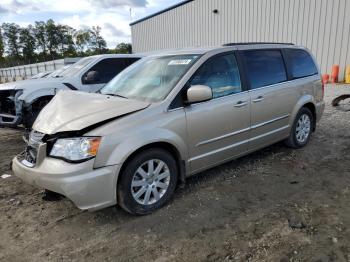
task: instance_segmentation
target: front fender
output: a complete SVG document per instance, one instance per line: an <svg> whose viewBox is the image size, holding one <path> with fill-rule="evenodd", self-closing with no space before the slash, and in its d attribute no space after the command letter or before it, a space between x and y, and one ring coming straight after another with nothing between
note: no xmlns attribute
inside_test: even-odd
<svg viewBox="0 0 350 262"><path fill-rule="evenodd" d="M308 94L307 95L303 95L298 101L294 107L292 111L291 115L289 119L289 126L292 127L295 119L299 111L305 104L310 103L311 103L315 106L316 105L314 97Z"/></svg>
<svg viewBox="0 0 350 262"><path fill-rule="evenodd" d="M128 158L130 156L139 149L150 144L162 142L163 143L167 143L173 146L177 151L182 159L188 159L188 153L185 141L177 134L169 130L161 128L158 128L147 131L143 130L143 131L135 135L133 135L128 138L124 139L106 156L104 152L96 157L95 164L95 168L112 165L123 164ZM112 138L106 137L104 139L107 141ZM103 146L103 140L102 142L102 148Z"/></svg>
<svg viewBox="0 0 350 262"><path fill-rule="evenodd" d="M62 84L61 86L61 84L54 87L40 88L33 90L24 90L23 94L18 98L23 101L27 105L33 104L32 103L41 97L48 96L54 96L59 90L68 89Z"/></svg>

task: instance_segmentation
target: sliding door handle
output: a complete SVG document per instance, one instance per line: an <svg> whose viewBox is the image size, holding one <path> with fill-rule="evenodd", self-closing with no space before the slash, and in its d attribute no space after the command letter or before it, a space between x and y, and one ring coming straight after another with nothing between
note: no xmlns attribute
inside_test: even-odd
<svg viewBox="0 0 350 262"><path fill-rule="evenodd" d="M264 98L263 96L258 96L256 99L252 100L254 103L259 102L265 99Z"/></svg>
<svg viewBox="0 0 350 262"><path fill-rule="evenodd" d="M233 106L236 107L242 107L247 105L248 104L247 101L239 101Z"/></svg>

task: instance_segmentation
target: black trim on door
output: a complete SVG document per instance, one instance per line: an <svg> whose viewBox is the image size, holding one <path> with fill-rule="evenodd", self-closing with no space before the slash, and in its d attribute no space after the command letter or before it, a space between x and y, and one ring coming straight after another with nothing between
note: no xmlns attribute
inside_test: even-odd
<svg viewBox="0 0 350 262"><path fill-rule="evenodd" d="M240 74L242 90L242 92L250 90L250 84L249 80L247 76L245 62L243 61L244 59L241 52L242 51L236 50L234 52L236 59L238 67Z"/></svg>
<svg viewBox="0 0 350 262"><path fill-rule="evenodd" d="M78 90L76 87L69 83L62 83L70 89L73 90Z"/></svg>

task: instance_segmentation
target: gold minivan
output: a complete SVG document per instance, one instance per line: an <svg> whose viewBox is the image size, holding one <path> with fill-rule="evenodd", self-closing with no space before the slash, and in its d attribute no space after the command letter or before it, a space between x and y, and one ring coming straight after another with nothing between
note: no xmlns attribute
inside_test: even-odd
<svg viewBox="0 0 350 262"><path fill-rule="evenodd" d="M86 93L75 91L60 91L55 97L40 113L29 136L26 151L13 159L13 173L27 182L68 197L81 209L95 210L118 204L127 211L134 214L147 214L159 208L169 201L179 183L184 183L186 177L285 139L287 146L299 148L307 144L324 110L324 91L319 71L314 59L306 48L289 44L257 43L241 43L209 48L197 48L162 52L143 58L123 71L97 93Z"/></svg>

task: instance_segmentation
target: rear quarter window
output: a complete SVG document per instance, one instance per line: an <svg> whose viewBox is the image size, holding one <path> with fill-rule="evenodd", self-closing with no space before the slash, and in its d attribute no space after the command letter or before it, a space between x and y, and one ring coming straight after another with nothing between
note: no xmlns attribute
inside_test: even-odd
<svg viewBox="0 0 350 262"><path fill-rule="evenodd" d="M317 74L318 72L317 68L312 58L309 53L303 50L292 49L289 49L285 50L290 71L292 79L305 77Z"/></svg>

